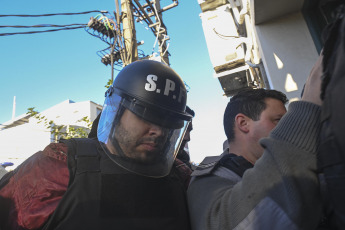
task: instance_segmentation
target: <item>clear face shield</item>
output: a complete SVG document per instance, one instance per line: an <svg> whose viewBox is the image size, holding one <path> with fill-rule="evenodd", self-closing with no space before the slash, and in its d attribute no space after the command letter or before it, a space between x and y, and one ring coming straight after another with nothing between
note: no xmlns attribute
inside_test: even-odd
<svg viewBox="0 0 345 230"><path fill-rule="evenodd" d="M181 144L189 122L179 119L178 120L165 112L150 109L134 99L127 99L114 93L107 97L103 109L99 123L97 133L99 141L105 152L115 163L129 171L140 175L152 177L162 177L168 175L170 171Z"/></svg>

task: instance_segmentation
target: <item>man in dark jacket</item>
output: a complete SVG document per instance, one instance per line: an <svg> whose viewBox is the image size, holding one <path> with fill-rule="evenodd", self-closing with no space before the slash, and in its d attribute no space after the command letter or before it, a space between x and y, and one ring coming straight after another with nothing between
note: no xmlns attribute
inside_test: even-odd
<svg viewBox="0 0 345 230"><path fill-rule="evenodd" d="M0 182L0 203L1 209L0 228L7 229L155 229L190 229L185 193L190 171L187 167L176 167L175 157L185 129L192 117L185 112L186 100L186 91L183 81L170 67L158 62L146 60L135 62L125 67L119 74L107 92L102 114L99 120L96 138L63 140L59 143L50 144L43 150L33 155L13 172L6 175Z"/></svg>

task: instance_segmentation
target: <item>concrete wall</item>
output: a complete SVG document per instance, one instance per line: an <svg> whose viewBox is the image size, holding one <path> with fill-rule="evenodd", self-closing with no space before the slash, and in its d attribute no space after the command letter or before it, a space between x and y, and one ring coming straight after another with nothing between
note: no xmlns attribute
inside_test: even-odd
<svg viewBox="0 0 345 230"><path fill-rule="evenodd" d="M251 6L255 6L255 11L252 11L252 16L255 20L255 24L258 24L266 22L276 18L300 11L302 9L304 2L304 0L273 0L275 1L269 0L247 0L245 1L249 1ZM242 0L243 3L244 0Z"/></svg>
<svg viewBox="0 0 345 230"><path fill-rule="evenodd" d="M312 67L317 59L318 55L317 51L302 14L298 12L296 13L290 14L255 26L256 34L261 56L264 64L271 87L272 88L285 92L290 100L297 100L300 96L304 84L309 74Z"/></svg>

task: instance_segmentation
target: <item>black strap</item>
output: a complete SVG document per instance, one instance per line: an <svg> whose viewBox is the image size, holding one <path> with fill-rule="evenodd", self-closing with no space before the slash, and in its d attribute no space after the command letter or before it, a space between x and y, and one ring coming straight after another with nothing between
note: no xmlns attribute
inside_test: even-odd
<svg viewBox="0 0 345 230"><path fill-rule="evenodd" d="M241 177L243 176L244 172L248 169L253 167L253 165L241 156L236 155L225 151L224 153L219 156L215 156L207 157L203 160L193 172L190 176L202 176L211 174L214 170L220 166L222 166L234 172Z"/></svg>
<svg viewBox="0 0 345 230"><path fill-rule="evenodd" d="M253 165L244 158L242 156L238 156L234 154L230 153L231 154L227 154L222 157L219 162L219 165L224 167L234 172L241 177L242 177L245 171L253 167Z"/></svg>
<svg viewBox="0 0 345 230"><path fill-rule="evenodd" d="M76 139L61 140L59 141L65 143L68 147L68 163L70 174L70 178L69 185L74 181L74 175L87 172L100 172L100 156L99 152L101 147L96 139L92 138L80 138Z"/></svg>

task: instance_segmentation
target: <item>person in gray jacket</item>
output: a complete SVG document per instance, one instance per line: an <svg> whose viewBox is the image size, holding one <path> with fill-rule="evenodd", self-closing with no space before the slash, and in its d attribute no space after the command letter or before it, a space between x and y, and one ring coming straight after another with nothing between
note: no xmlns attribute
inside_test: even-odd
<svg viewBox="0 0 345 230"><path fill-rule="evenodd" d="M318 138L320 127L320 107L322 103L319 96L322 70L322 56L317 62L311 72L306 84L302 100L291 103L287 112L271 132L267 131L270 124L278 121L266 119L263 115L270 106L266 103L266 108L261 113L258 120L254 117L250 117L242 112L235 114L232 119L233 129L227 132L229 141L229 152L224 152L220 157L208 157L200 165L198 169L194 171L192 180L188 190L188 200L192 229L198 230L209 229L281 229L314 229L318 226L322 211L317 172L316 155L318 144ZM274 112L284 114L279 105ZM261 137L269 136L258 141L261 132ZM224 122L225 127L230 122ZM250 106L249 110L254 107Z"/></svg>

